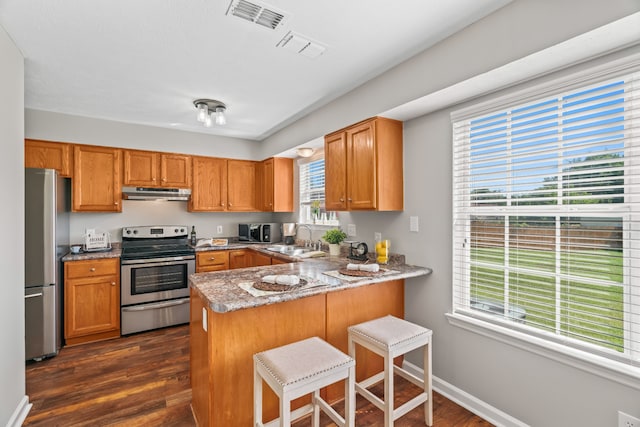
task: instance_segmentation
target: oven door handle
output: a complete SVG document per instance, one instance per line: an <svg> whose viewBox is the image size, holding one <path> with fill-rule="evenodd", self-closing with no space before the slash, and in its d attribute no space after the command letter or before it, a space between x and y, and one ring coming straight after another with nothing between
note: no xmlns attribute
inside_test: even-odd
<svg viewBox="0 0 640 427"><path fill-rule="evenodd" d="M137 259L125 260L121 259L121 265L125 265L148 264L143 267L152 266L156 266L177 264L192 260L195 260L195 255L188 255L184 256L170 257L147 259Z"/></svg>
<svg viewBox="0 0 640 427"><path fill-rule="evenodd" d="M185 298L183 299L173 300L156 303L137 305L138 306L122 307L122 311L142 311L170 307L184 304L189 303L189 298Z"/></svg>

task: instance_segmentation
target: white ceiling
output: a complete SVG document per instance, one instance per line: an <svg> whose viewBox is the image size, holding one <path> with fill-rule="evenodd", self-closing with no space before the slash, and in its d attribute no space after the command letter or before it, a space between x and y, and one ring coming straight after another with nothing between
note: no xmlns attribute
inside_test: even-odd
<svg viewBox="0 0 640 427"><path fill-rule="evenodd" d="M267 0L266 5L285 14L285 23L273 30L226 14L230 0L135 0L0 0L0 25L8 32L25 57L25 104L27 108L233 137L261 140L299 118L503 6L512 0L325 0L321 1ZM196 111L192 101L198 98L214 98L227 104L227 126L206 128L196 121ZM327 46L326 52L314 60L275 46L289 30Z"/></svg>

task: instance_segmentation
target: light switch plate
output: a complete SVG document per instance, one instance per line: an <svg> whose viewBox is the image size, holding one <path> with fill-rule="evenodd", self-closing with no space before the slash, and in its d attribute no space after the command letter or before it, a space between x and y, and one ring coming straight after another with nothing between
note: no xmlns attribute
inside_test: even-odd
<svg viewBox="0 0 640 427"><path fill-rule="evenodd" d="M410 231L413 232L418 232L419 230L419 220L418 216L410 216Z"/></svg>
<svg viewBox="0 0 640 427"><path fill-rule="evenodd" d="M356 225L354 224L348 224L347 229L347 235L351 237L357 236L356 235Z"/></svg>

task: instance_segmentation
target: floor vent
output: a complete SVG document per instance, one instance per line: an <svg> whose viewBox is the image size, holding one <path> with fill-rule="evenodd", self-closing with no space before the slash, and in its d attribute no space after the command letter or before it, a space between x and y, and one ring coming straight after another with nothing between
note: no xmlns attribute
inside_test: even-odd
<svg viewBox="0 0 640 427"><path fill-rule="evenodd" d="M306 37L292 31L290 31L277 43L276 47L280 47L298 54L311 58L316 58L325 52L326 48L327 47Z"/></svg>
<svg viewBox="0 0 640 427"><path fill-rule="evenodd" d="M274 30L281 25L282 25L286 18L285 14L265 4L253 1L252 2L245 0L232 0L228 8L226 15L232 15Z"/></svg>

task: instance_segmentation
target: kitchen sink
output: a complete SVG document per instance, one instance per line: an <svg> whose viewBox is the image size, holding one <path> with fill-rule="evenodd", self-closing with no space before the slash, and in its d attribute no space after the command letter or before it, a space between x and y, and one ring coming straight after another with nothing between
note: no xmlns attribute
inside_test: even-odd
<svg viewBox="0 0 640 427"><path fill-rule="evenodd" d="M306 252L310 251L310 248L304 247L284 245L275 245L266 248L267 250L280 253L291 256L295 256L300 255Z"/></svg>

